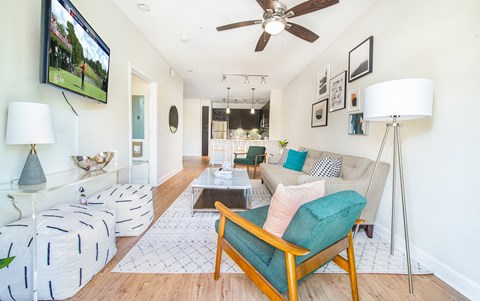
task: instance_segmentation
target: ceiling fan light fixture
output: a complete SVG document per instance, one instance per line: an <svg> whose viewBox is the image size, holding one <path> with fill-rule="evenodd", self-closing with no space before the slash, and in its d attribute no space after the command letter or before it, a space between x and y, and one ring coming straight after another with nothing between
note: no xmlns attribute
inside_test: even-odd
<svg viewBox="0 0 480 301"><path fill-rule="evenodd" d="M272 16L264 21L263 23L263 27L266 32L271 35L276 35L280 33L284 30L287 23L286 23L285 19L279 16Z"/></svg>

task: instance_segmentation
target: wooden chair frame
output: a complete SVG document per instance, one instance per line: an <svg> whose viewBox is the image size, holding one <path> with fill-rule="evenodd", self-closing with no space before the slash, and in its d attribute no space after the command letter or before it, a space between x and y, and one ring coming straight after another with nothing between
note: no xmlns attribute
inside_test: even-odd
<svg viewBox="0 0 480 301"><path fill-rule="evenodd" d="M298 301L297 281L315 270L333 258L333 261L344 270L349 273L352 295L352 299L355 301L359 300L352 236L351 230L347 236L333 244L297 266L295 262L295 256L302 256L307 254L311 251L304 248L293 244L268 232L235 213L219 202L215 202L215 206L221 214L218 232L218 238L214 279L218 281L220 274L220 269L222 249L230 256L256 285L272 300L285 300ZM228 219L253 235L275 247L285 252L287 281L288 283L288 299L282 294L247 261L224 237L226 221ZM347 249L347 260L338 254ZM357 220L355 224L361 223L361 220Z"/></svg>
<svg viewBox="0 0 480 301"><path fill-rule="evenodd" d="M255 157L254 171L254 176L252 177L256 178L256 169L258 165L256 164L259 164L263 162L265 162L266 154L267 153L262 153L264 154L256 155ZM249 167L252 165L248 164L234 163L234 167L237 165L243 166L247 166L247 172L249 172ZM234 159L236 159L238 155L245 155L248 153L246 152L235 152L234 155ZM260 161L258 161L259 156L264 158Z"/></svg>

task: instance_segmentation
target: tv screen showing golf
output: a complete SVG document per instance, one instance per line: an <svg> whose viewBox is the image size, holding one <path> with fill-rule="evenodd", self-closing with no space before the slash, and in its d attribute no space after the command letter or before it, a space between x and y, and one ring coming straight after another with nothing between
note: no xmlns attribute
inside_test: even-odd
<svg viewBox="0 0 480 301"><path fill-rule="evenodd" d="M110 49L102 40L68 0L44 0L42 17L44 26L42 34L43 52L41 71L41 81L82 95L103 103L107 103Z"/></svg>

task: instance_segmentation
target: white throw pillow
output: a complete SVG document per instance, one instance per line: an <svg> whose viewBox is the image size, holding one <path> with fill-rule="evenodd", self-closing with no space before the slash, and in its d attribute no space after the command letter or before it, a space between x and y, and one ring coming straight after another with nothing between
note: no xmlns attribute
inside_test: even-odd
<svg viewBox="0 0 480 301"><path fill-rule="evenodd" d="M272 198L265 223L264 222L263 229L279 237L282 237L289 224L299 207L304 204L322 197L325 195L325 180L299 185L285 186L283 184L279 184Z"/></svg>

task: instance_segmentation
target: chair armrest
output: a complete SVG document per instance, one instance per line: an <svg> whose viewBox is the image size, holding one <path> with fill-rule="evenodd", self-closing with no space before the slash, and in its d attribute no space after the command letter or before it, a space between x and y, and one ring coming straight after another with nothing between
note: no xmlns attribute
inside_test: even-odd
<svg viewBox="0 0 480 301"><path fill-rule="evenodd" d="M265 162L266 154L267 153L262 153L264 154L256 155L255 156L255 165L260 162L258 162L258 157L263 157L263 160L259 163L264 162Z"/></svg>
<svg viewBox="0 0 480 301"><path fill-rule="evenodd" d="M224 205L220 201L215 202L215 206L219 212L232 222L236 224L253 235L266 242L276 248L285 252L292 254L296 256L302 256L308 254L311 250L293 244L268 232L251 222L230 210ZM220 234L220 228L219 231Z"/></svg>
<svg viewBox="0 0 480 301"><path fill-rule="evenodd" d="M238 155L245 155L248 153L246 152L234 152L234 158L237 158Z"/></svg>

